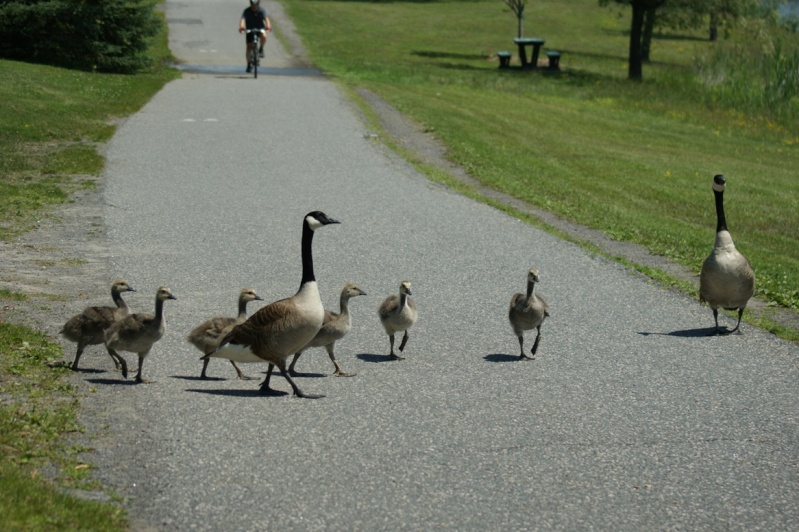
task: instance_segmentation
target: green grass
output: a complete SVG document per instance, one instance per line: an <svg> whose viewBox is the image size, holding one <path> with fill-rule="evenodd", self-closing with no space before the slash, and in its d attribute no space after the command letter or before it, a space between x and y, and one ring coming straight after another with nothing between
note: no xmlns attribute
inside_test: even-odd
<svg viewBox="0 0 799 532"><path fill-rule="evenodd" d="M63 357L61 347L43 334L22 326L0 323L0 434L0 507L0 519L4 530L97 530L120 529L125 521L124 512L116 506L76 500L59 491L56 486L92 488L94 484L86 480L91 468L79 460L79 453L87 449L67 442L65 435L82 431L77 421L78 397L76 391L65 379L68 369L58 364ZM54 467L58 472L56 483L44 477L42 470Z"/></svg>
<svg viewBox="0 0 799 532"><path fill-rule="evenodd" d="M527 6L525 35L546 38L546 47L562 51L562 73L499 71L496 50L514 52L515 18L499 1L371 2L286 0L287 9L305 40L313 62L347 86L366 86L433 132L448 146L448 156L483 183L576 222L603 230L614 238L640 243L697 271L712 246L716 224L711 183L714 174L727 175L726 215L737 245L753 264L758 275L757 294L767 301L797 310L799 304L799 224L797 220L799 189L799 99L784 102L726 99L724 84L708 84L708 65L715 65L743 43L709 44L700 33L665 34L655 39L652 49L653 63L645 66L642 84L627 81L628 14L598 7L595 0L576 0L567 7L555 0L539 0ZM799 49L799 37L782 36L783 57Z"/></svg>
<svg viewBox="0 0 799 532"><path fill-rule="evenodd" d="M168 81L177 77L178 73L164 66L164 60L171 57L166 46L165 35L161 35L150 52L157 65L148 71L135 75L98 74L4 60L0 60L0 150L0 239L6 240L31 228L39 210L47 206L67 201L69 192L77 186L85 186L86 180L79 178L83 175L99 176L104 166L103 159L97 150L98 143L106 142L115 132L114 120L127 116L139 109Z"/></svg>
<svg viewBox="0 0 799 532"><path fill-rule="evenodd" d="M0 239L8 240L30 229L36 219L47 214L47 207L68 201L70 193L78 187L93 187L105 164L97 146L111 138L115 130L114 121L136 112L166 83L180 74L164 65L170 57L164 30L149 51L157 66L136 75L112 75L72 71L58 68L0 60L0 170ZM4 530L123 530L127 525L126 514L119 506L79 500L63 493L62 488L98 489L89 478L91 466L78 458L87 449L69 442L68 435L82 430L77 421L78 395L66 378L70 371L57 363L63 359L61 347L36 330L0 321L0 494L0 527ZM4 289L0 291L0 303L11 316L17 303L30 300L27 295Z"/></svg>

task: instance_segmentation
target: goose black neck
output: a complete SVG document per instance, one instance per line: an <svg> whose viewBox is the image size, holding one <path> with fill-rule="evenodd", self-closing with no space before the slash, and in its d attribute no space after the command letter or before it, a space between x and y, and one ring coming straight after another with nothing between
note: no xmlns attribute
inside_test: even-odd
<svg viewBox="0 0 799 532"><path fill-rule="evenodd" d="M247 304L248 302L244 299L240 299L238 305L238 314L239 316L246 315L246 310Z"/></svg>
<svg viewBox="0 0 799 532"><path fill-rule="evenodd" d="M723 199L723 191L714 191L717 217L717 233L723 231L728 231L724 210Z"/></svg>
<svg viewBox="0 0 799 532"><path fill-rule="evenodd" d="M315 281L312 252L312 242L314 231L309 226L307 222L303 223L302 245L301 253L302 257L302 267L303 273L302 275L301 286L306 283Z"/></svg>
<svg viewBox="0 0 799 532"><path fill-rule="evenodd" d="M125 306L125 303L121 296L121 293L116 290L112 290L112 298L117 307L121 307Z"/></svg>
<svg viewBox="0 0 799 532"><path fill-rule="evenodd" d="M156 299L155 308L155 320L158 322L162 321L163 313L164 300L161 299L157 297Z"/></svg>
<svg viewBox="0 0 799 532"><path fill-rule="evenodd" d="M528 281L527 290L527 299L529 299L533 294L534 293L535 281Z"/></svg>

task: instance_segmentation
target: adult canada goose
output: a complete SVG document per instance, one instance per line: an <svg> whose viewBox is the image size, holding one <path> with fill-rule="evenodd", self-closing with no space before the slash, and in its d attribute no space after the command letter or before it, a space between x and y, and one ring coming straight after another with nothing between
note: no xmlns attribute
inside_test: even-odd
<svg viewBox="0 0 799 532"><path fill-rule="evenodd" d="M77 371L80 358L86 346L103 344L104 338L104 331L116 321L128 315L130 310L120 295L124 292L135 291L125 279L118 278L111 284L111 296L116 306L91 306L86 308L79 314L72 317L65 323L60 332L66 339L77 343L77 349L74 361L71 366L72 370ZM116 359L112 356L117 371L124 367L125 361Z"/></svg>
<svg viewBox="0 0 799 532"><path fill-rule="evenodd" d="M399 288L399 294L387 297L379 306L378 313L381 322L390 340L390 358L394 360L401 360L405 358L394 353L394 349L395 333L404 331L403 338L399 347L401 353L404 349L409 337L408 329L414 324L417 318L417 313L415 304L411 298L411 283L408 281L402 281Z"/></svg>
<svg viewBox="0 0 799 532"><path fill-rule="evenodd" d="M736 249L727 227L724 211L723 194L727 179L722 175L715 175L713 182L717 220L717 225L714 248L703 264L700 275L700 302L707 302L712 309L715 322L715 335L722 332L718 323L718 308L738 311L738 323L729 333L739 330L741 319L746 306L754 292L755 274L747 259Z"/></svg>
<svg viewBox="0 0 799 532"><path fill-rule="evenodd" d="M163 336L165 329L165 322L163 312L164 302L169 299L176 299L169 288L160 287L156 293L155 304L155 314L139 313L129 315L111 325L105 332L105 344L112 357L121 358L117 351L125 351L138 353L139 367L135 381L139 383L150 383L142 378L142 370L143 362L154 344ZM127 379L127 371L123 369L123 376Z"/></svg>
<svg viewBox="0 0 799 532"><path fill-rule="evenodd" d="M355 376L355 373L347 373L342 370L335 358L334 351L335 342L345 336L351 330L351 319L348 306L350 298L367 294L353 283L345 283L340 295L340 313L335 313L326 309L322 327L315 337L301 350L296 353L289 367L289 373L293 376L299 375L294 368L303 351L313 347L325 347L335 369L334 375L338 376L349 377Z"/></svg>
<svg viewBox="0 0 799 532"><path fill-rule="evenodd" d="M236 326L223 338L219 348L203 358L216 357L239 362L269 362L267 374L260 387L261 394L268 395L277 393L268 386L275 364L291 386L295 395L308 398L318 398L324 396L306 394L299 389L287 371L286 360L312 340L322 327L324 316L324 310L313 270L312 243L314 232L325 225L340 223L320 211L309 212L303 219L301 245L302 277L299 289L292 297L276 301L260 309L243 323Z"/></svg>
<svg viewBox="0 0 799 532"><path fill-rule="evenodd" d="M545 318L550 315L548 305L542 298L535 294L535 284L540 281L539 270L532 268L528 271L527 280L527 294L517 293L512 296L510 303L508 315L511 326L518 339L520 348L520 359L534 360L541 336L541 326ZM525 330L537 329L537 335L531 351L532 356L525 355L523 346Z"/></svg>
<svg viewBox="0 0 799 532"><path fill-rule="evenodd" d="M214 351L219 345L223 337L236 325L244 322L246 318L246 307L249 302L263 299L251 288L245 288L240 291L238 302L238 317L215 317L207 320L193 329L188 335L186 339L205 355ZM250 380L253 378L244 375L234 361L230 361L237 373L238 379L245 380ZM200 379L207 379L206 370L210 359L204 358Z"/></svg>

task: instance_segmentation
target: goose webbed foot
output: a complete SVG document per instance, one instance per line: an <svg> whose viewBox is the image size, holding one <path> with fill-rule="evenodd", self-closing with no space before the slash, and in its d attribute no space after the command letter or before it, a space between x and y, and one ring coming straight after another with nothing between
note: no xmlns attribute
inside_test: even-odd
<svg viewBox="0 0 799 532"><path fill-rule="evenodd" d="M405 357L400 356L392 352L392 353L389 354L389 359L392 360L405 360Z"/></svg>
<svg viewBox="0 0 799 532"><path fill-rule="evenodd" d="M326 396L319 394L308 394L304 392L298 387L289 374L289 372L283 367L279 367L281 373L291 386L293 390L295 396L302 398L313 399L318 399Z"/></svg>
<svg viewBox="0 0 799 532"><path fill-rule="evenodd" d="M352 373L346 372L338 368L333 374L334 376L341 377L353 377L357 375L356 373Z"/></svg>

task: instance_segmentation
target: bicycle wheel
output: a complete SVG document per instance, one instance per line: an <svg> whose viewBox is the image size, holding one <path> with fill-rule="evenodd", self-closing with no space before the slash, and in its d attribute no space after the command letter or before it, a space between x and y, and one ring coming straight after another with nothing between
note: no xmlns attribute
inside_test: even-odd
<svg viewBox="0 0 799 532"><path fill-rule="evenodd" d="M259 64L258 43L258 39L254 39L252 46L251 63L252 61L254 79L257 79L258 68Z"/></svg>

